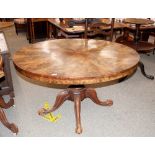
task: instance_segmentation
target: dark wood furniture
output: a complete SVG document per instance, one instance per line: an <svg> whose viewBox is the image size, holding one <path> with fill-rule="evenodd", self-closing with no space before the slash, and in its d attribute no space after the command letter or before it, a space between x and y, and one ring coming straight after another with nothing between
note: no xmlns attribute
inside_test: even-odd
<svg viewBox="0 0 155 155"><path fill-rule="evenodd" d="M12 22L14 18L0 18L0 22Z"/></svg>
<svg viewBox="0 0 155 155"><path fill-rule="evenodd" d="M85 38L85 24L78 24L72 27L71 28L68 24L68 21L72 19L70 18L63 18L63 20L56 18L35 18L36 23L35 21L34 23L36 24L44 22L45 24L46 22L46 30L44 38L56 38L54 39L63 38ZM35 39L34 35L35 36L36 36L33 31L35 31L35 28L32 24L31 20L34 20L34 18L27 18L28 22L27 27L27 37L29 41L29 43L34 43ZM115 22L114 25L114 32L122 30L126 25L127 24ZM104 32L106 29L106 31L110 30L110 27L101 26ZM98 20L102 23L106 23L105 19L101 18ZM40 32L41 31L37 32L40 33ZM37 27L39 27L38 25Z"/></svg>
<svg viewBox="0 0 155 155"><path fill-rule="evenodd" d="M129 40L125 37L128 36L125 34L129 32L125 31L124 33L124 36L119 38L119 39L116 40L116 42L126 45L136 50L137 52L142 53L148 53L153 51L155 47L155 45L151 43L145 41L141 41L140 35L141 25L146 25L155 23L152 21L147 19L131 18L126 18L128 19L124 19L124 22L128 24L135 24L135 28L134 29L135 31L134 40ZM143 75L149 79L153 80L154 78L155 77L151 75L147 75L144 68L144 65L140 60L139 65L139 66ZM125 28L127 29L130 27Z"/></svg>
<svg viewBox="0 0 155 155"><path fill-rule="evenodd" d="M26 18L15 18L14 21L15 29L17 36L19 33L20 32L26 32L27 28L27 23Z"/></svg>
<svg viewBox="0 0 155 155"><path fill-rule="evenodd" d="M131 24L135 24L136 28L135 26L135 32L136 30L134 38L134 43L138 44L139 41L140 43L140 36L139 38L140 34L140 29L141 25L147 25L155 23L154 22L154 21L147 19L132 18L127 18L123 20L125 21L123 22Z"/></svg>
<svg viewBox="0 0 155 155"><path fill-rule="evenodd" d="M80 115L81 101L86 98L90 98L93 102L99 105L105 106L109 106L113 104L112 100L99 101L96 90L86 85L100 83L114 80L122 78L132 74L136 70L139 60L139 56L137 52L133 49L123 45L107 41L88 39L90 40L82 39L60 39L54 40L46 41L34 44L23 48L15 53L13 57L13 61L16 69L23 75L31 79L39 81L45 83L64 85L69 87L63 91L59 93L53 106L50 110L42 109L38 111L39 115L44 115L53 111L59 108L66 100L70 100L74 102L75 106L76 126L76 133L82 133L82 129Z"/></svg>
<svg viewBox="0 0 155 155"><path fill-rule="evenodd" d="M77 30L78 26L76 29L75 27L71 29L71 27L70 29L67 22L70 19L66 18L63 20L55 18L27 18L27 37L29 41L29 43L34 43L36 40L36 38L63 38L73 38L78 37L76 38L82 37L79 35L83 34L84 30L84 26L82 30L83 31L81 34L81 30L79 33ZM40 34L42 31L44 34L37 37L37 34ZM39 24L44 24L44 28L43 29L42 25L37 25ZM40 27L42 28L39 30L36 29Z"/></svg>
<svg viewBox="0 0 155 155"><path fill-rule="evenodd" d="M85 28L79 27L69 27L66 21L65 23L65 20L70 20L65 18L66 19L62 21L64 22L59 22L61 21L54 18L49 18L47 19L48 21L50 26L49 26L52 32L52 37L57 38L59 38L59 36L57 36L59 31L64 32L62 33L66 35L67 36L73 36L80 37L82 38ZM114 24L114 32L119 31L124 31L124 29L126 29L132 31L134 34L135 32L135 26L134 28L132 24L129 24L121 22L116 21ZM155 25L150 24L148 25L141 25L140 28L140 32L155 32ZM104 22L106 21L102 18L99 19L103 22ZM49 32L50 34L50 31Z"/></svg>
<svg viewBox="0 0 155 155"><path fill-rule="evenodd" d="M0 45L1 53L0 51L3 61L3 69L5 76L6 77L1 78L0 81L0 93L1 97L3 95L9 95L10 99L8 103L6 104L5 105L3 108L8 108L14 105L14 91L13 86L11 73L10 66L10 55L7 44L4 33L2 32L0 32Z"/></svg>
<svg viewBox="0 0 155 155"><path fill-rule="evenodd" d="M73 19L69 18L63 18L63 20L59 19L51 18L52 19L48 19L50 30L52 30L52 35L53 37L58 39L59 38L83 38L84 36L84 29L85 31L84 23L82 24L77 24L71 27L70 27L68 23L69 23L69 21Z"/></svg>
<svg viewBox="0 0 155 155"><path fill-rule="evenodd" d="M17 134L18 132L18 127L13 123L9 123L7 118L3 110L3 108L9 108L7 107L11 104L9 103L6 104L1 94L0 96L0 120L2 124L14 133ZM1 55L0 56L0 79L4 77L5 75L3 71L3 61Z"/></svg>
<svg viewBox="0 0 155 155"><path fill-rule="evenodd" d="M89 24L87 21L88 19L86 18L85 35L85 39L88 38L90 38L99 37L104 39L107 40L107 37L109 41L112 41L113 39L114 29L113 31L114 27L115 20L113 17L111 20L109 19L106 20L108 21L104 20L106 21L101 20L97 22L94 22Z"/></svg>
<svg viewBox="0 0 155 155"><path fill-rule="evenodd" d="M60 20L57 20L53 18L49 19L48 20L50 26L50 30L51 29L53 33L52 33L54 38L59 38L59 35L58 35L60 32L64 34L63 35L67 38L73 37L82 38L86 38L85 35L85 22L84 24L80 24L73 27L69 27L68 22L66 22L70 19L64 19L61 23ZM122 30L126 25L127 24L115 22L114 25L114 26L113 30L115 31ZM111 27L106 27L102 25L100 28L102 28L103 31L107 31L111 29ZM99 19L100 23L106 23L105 19L101 18ZM88 31L89 33L89 30Z"/></svg>
<svg viewBox="0 0 155 155"><path fill-rule="evenodd" d="M29 43L33 43L37 40L35 39L48 38L49 38L49 27L48 18L29 18L25 19L27 20L27 37L29 41Z"/></svg>
<svg viewBox="0 0 155 155"><path fill-rule="evenodd" d="M54 18L28 18L25 20L28 20L27 27L27 38L29 41L29 43L33 43L37 41L39 41L35 39L40 38L58 38L82 38L86 37L84 35L85 29L84 24L80 25L80 24L73 27L69 27L68 22L71 19L69 18L63 18L63 20L58 19ZM136 29L129 25L131 24L127 24L120 22L116 22L115 21L113 30L114 32L119 31L123 31L124 28L127 28L134 31ZM155 25L146 25L148 26L143 25L139 27L141 31L155 31ZM101 23L105 23L105 19L104 18L100 18ZM108 31L110 28L110 27L108 28L102 27L103 29ZM39 37L38 33L39 34L42 33ZM32 20L33 22L33 23L31 22ZM41 25L42 24L44 25ZM40 30L37 30L38 29Z"/></svg>

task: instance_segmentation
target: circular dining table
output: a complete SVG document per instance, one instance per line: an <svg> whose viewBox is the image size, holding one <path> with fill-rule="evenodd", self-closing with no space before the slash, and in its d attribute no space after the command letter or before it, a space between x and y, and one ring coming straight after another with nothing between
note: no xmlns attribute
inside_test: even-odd
<svg viewBox="0 0 155 155"><path fill-rule="evenodd" d="M154 44L144 41L139 40L142 39L138 36L140 36L140 26L143 25L149 25L154 23L154 21L148 19L138 18L127 18L123 20L124 23L133 24L135 25L135 29L136 31L134 37L134 42L128 42L127 45L124 41L124 44L129 46L130 47L134 48L137 52L146 53L152 52L151 51L155 48Z"/></svg>
<svg viewBox="0 0 155 155"><path fill-rule="evenodd" d="M13 60L16 70L25 76L31 79L50 84L67 85L68 87L57 95L55 102L52 108L47 110L43 108L38 111L39 115L45 115L56 110L67 100L73 101L74 103L76 122L76 127L75 131L79 134L82 133L82 128L80 115L81 105L81 101L86 98L90 98L93 102L99 105L106 106L111 106L113 103L113 101L109 99L102 101L97 97L97 94L94 88L90 87L90 84L104 83L125 77L134 73L137 67L139 60L139 54L133 49L124 45L112 42L100 40L74 39L59 39L57 40L51 40L33 44L25 47L14 53Z"/></svg>
<svg viewBox="0 0 155 155"><path fill-rule="evenodd" d="M127 18L122 21L125 23L130 24L134 24L136 28L136 31L134 39L135 43L138 43L140 39L139 37L140 27L142 25L149 25L154 23L154 21L148 19L140 18Z"/></svg>

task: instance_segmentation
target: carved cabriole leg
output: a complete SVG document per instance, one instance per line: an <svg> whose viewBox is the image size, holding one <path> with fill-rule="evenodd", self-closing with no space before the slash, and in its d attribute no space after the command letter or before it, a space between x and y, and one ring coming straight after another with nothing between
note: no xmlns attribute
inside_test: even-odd
<svg viewBox="0 0 155 155"><path fill-rule="evenodd" d="M147 75L145 72L144 65L140 60L139 62L139 66L141 70L141 72L145 77L149 79L154 80L154 76L150 75Z"/></svg>
<svg viewBox="0 0 155 155"><path fill-rule="evenodd" d="M0 108L0 120L5 127L6 127L14 133L16 133L17 135L18 131L18 127L13 123L9 123L4 112L2 108Z"/></svg>
<svg viewBox="0 0 155 155"><path fill-rule="evenodd" d="M10 99L8 103L5 103L2 97L0 97L0 107L6 109L7 109L14 105L14 99L10 97Z"/></svg>
<svg viewBox="0 0 155 155"><path fill-rule="evenodd" d="M74 107L76 122L76 127L75 131L77 134L81 134L83 129L82 130L81 119L81 115L80 117L81 109L81 101L82 101L86 98L85 94L85 90L88 89L84 87L86 86L80 85L82 86L77 87L79 86L71 86L67 89L69 94L70 94L69 100L74 102Z"/></svg>
<svg viewBox="0 0 155 155"><path fill-rule="evenodd" d="M75 103L74 107L75 113L76 123L76 127L75 131L77 134L81 134L82 132L81 119L80 115L81 111L81 101L80 94L75 94L74 97L74 105Z"/></svg>
<svg viewBox="0 0 155 155"><path fill-rule="evenodd" d="M65 101L69 98L69 95L67 90L65 90L61 92L57 95L54 106L50 109L48 109L48 110L43 108L38 111L38 114L42 116L49 113L54 111L60 107L64 102Z"/></svg>
<svg viewBox="0 0 155 155"><path fill-rule="evenodd" d="M100 101L97 96L97 94L95 90L96 89L91 88L87 88L85 93L87 98L89 98L95 103L99 105L105 106L109 106L113 105L113 101L111 100Z"/></svg>

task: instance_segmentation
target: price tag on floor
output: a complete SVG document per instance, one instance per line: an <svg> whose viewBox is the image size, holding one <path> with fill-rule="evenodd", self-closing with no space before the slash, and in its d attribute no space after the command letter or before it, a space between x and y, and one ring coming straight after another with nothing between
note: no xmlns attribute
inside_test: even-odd
<svg viewBox="0 0 155 155"><path fill-rule="evenodd" d="M49 122L55 123L61 118L61 114L59 114L55 116L54 117L53 113L49 113L43 116L42 117L46 120L51 121ZM50 103L46 102L44 104L44 109L49 110L50 108L49 104Z"/></svg>

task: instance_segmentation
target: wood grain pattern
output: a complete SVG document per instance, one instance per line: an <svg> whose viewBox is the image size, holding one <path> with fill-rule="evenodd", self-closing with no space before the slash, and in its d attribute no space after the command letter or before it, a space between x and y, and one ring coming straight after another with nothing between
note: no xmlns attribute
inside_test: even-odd
<svg viewBox="0 0 155 155"><path fill-rule="evenodd" d="M126 23L135 24L145 25L152 24L155 22L153 21L148 19L138 18L128 18L124 19L125 24Z"/></svg>
<svg viewBox="0 0 155 155"><path fill-rule="evenodd" d="M117 79L128 75L134 72L137 67L139 60L139 56L135 50L123 45L106 41L101 40L69 39L60 39L56 40L46 41L27 46L16 52L13 57L13 61L16 68L20 73L32 79L37 80L42 82L58 84L88 84L99 83Z"/></svg>

